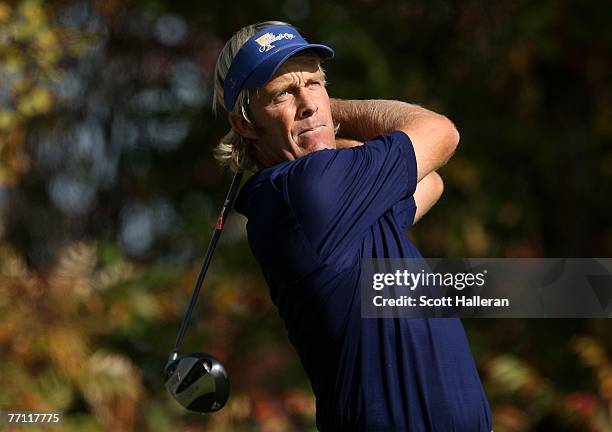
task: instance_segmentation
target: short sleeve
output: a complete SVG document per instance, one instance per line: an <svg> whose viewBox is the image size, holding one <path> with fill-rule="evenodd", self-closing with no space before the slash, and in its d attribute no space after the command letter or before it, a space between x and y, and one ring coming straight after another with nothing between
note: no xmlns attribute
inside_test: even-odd
<svg viewBox="0 0 612 432"><path fill-rule="evenodd" d="M413 196L402 200L396 204L393 208L393 212L396 219L401 229L406 229L410 228L413 224L417 209L415 200Z"/></svg>
<svg viewBox="0 0 612 432"><path fill-rule="evenodd" d="M366 232L379 218L399 204L398 210L407 218L410 210L409 205L417 184L417 168L414 150L409 137L400 130L387 135L378 137L361 146L349 149L316 151L295 161L287 173L284 197L303 231L320 258L326 261L336 258L350 248L357 247Z"/></svg>

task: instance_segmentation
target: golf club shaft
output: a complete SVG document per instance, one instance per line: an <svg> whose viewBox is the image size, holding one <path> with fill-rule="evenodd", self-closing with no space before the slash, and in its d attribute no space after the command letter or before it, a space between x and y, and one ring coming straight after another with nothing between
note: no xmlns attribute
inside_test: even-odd
<svg viewBox="0 0 612 432"><path fill-rule="evenodd" d="M191 298L184 316L182 324L178 334L175 346L170 356L171 361L177 356L187 328L203 282L215 249L221 233L232 203L237 193L243 174L242 172L236 172L233 178L229 190L218 219L217 225L207 249L199 275Z"/></svg>

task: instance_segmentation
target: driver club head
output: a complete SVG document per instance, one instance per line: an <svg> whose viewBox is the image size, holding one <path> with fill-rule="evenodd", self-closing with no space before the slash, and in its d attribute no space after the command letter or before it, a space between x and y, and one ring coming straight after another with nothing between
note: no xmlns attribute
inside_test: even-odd
<svg viewBox="0 0 612 432"><path fill-rule="evenodd" d="M183 355L168 363L164 370L165 386L176 401L188 410L201 413L209 413L218 411L224 406L229 397L230 387L228 375L222 364L215 358L209 354L200 352Z"/></svg>

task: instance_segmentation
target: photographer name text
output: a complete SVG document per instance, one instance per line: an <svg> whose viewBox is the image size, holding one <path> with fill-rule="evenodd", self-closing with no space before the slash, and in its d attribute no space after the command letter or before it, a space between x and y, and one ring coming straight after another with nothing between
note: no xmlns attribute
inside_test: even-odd
<svg viewBox="0 0 612 432"><path fill-rule="evenodd" d="M386 298L379 295L373 297L373 305L376 307L510 307L510 300L507 298L490 298L482 297L477 295L473 296L460 296L454 297L448 296L436 298L432 298L422 295L417 298L409 296L402 296L391 298Z"/></svg>

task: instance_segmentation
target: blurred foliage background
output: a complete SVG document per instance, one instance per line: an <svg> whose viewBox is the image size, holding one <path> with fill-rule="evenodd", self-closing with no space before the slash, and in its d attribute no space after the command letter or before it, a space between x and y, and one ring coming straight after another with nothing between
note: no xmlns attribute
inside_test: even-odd
<svg viewBox="0 0 612 432"><path fill-rule="evenodd" d="M461 131L462 143L453 160L441 172L447 186L442 200L410 234L425 256L522 257L612 257L611 191L612 181L612 8L607 0L563 1L385 1L359 0L344 4L323 0L242 1L194 3L163 0L53 1L0 2L0 409L64 412L63 431L313 431L314 403L310 387L267 295L267 289L246 242L243 217L231 215L183 347L215 353L229 369L234 392L227 406L218 414L203 417L183 410L164 391L161 372L173 343L219 208L232 175L216 166L210 151L228 127L225 118L211 115L211 77L218 52L234 31L247 24L270 19L289 20L311 41L324 41L337 49L337 57L327 64L330 94L346 98L393 98L417 103L450 116ZM494 414L495 431L612 431L612 325L606 320L471 320L464 321Z"/></svg>

